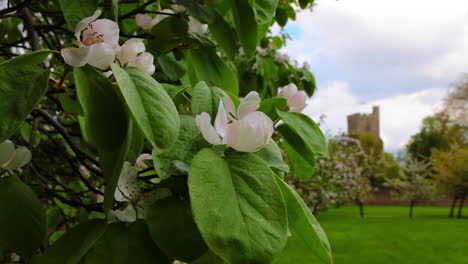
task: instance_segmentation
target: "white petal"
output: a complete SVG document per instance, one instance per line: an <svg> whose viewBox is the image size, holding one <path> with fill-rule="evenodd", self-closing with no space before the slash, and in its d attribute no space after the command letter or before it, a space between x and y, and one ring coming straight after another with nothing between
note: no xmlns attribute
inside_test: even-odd
<svg viewBox="0 0 468 264"><path fill-rule="evenodd" d="M180 13L181 12L183 12L187 9L182 5L176 4L172 4L171 7L173 10Z"/></svg>
<svg viewBox="0 0 468 264"><path fill-rule="evenodd" d="M143 169L147 169L148 167L144 161L146 160L150 160L152 159L152 155L147 153L143 153L137 158L136 163L137 166Z"/></svg>
<svg viewBox="0 0 468 264"><path fill-rule="evenodd" d="M134 201L140 199L140 189L138 185L137 171L131 166L130 162L126 161L123 166L118 181L117 187L115 191L114 196L115 200L120 201Z"/></svg>
<svg viewBox="0 0 468 264"><path fill-rule="evenodd" d="M253 92L248 93L245 98L242 99L240 104L238 108L238 117L241 119L250 113L251 113L258 109L260 105L260 101L261 101L259 94L257 92L251 91Z"/></svg>
<svg viewBox="0 0 468 264"><path fill-rule="evenodd" d="M154 19L153 23L156 24L160 22L162 20L169 16L169 15L162 14L158 14ZM174 12L173 10L169 9L164 9L162 10L161 11L161 12L173 14Z"/></svg>
<svg viewBox="0 0 468 264"><path fill-rule="evenodd" d="M22 146L19 146L15 151L12 157L9 162L5 163L3 167L7 170L14 170L19 168L23 166L28 163L31 159L31 153L26 147Z"/></svg>
<svg viewBox="0 0 468 264"><path fill-rule="evenodd" d="M288 99L294 95L298 90L296 85L293 83L291 83L283 87L282 88L279 95L281 97Z"/></svg>
<svg viewBox="0 0 468 264"><path fill-rule="evenodd" d="M117 219L123 222L131 222L129 223L136 221L136 211L134 207L130 205L128 205L124 208L119 210L111 210L112 214L114 214Z"/></svg>
<svg viewBox="0 0 468 264"><path fill-rule="evenodd" d="M88 25L94 21L101 15L102 11L100 10L96 10L94 14L91 16L83 19L76 25L75 30L75 36L79 41L80 39L81 31L82 31L89 26Z"/></svg>
<svg viewBox="0 0 468 264"><path fill-rule="evenodd" d="M235 109L234 105L230 97L226 94L225 94L222 100L226 113L226 114L228 121L232 121L236 119L237 117L237 113Z"/></svg>
<svg viewBox="0 0 468 264"><path fill-rule="evenodd" d="M106 43L100 43L90 46L89 45L90 50L88 60L88 64L101 69L104 70L109 67L109 65L113 63L115 60L115 52L111 45L110 45Z"/></svg>
<svg viewBox="0 0 468 264"><path fill-rule="evenodd" d="M0 144L0 167L4 167L2 166L9 161L13 156L15 149L14 143L13 142L9 140L5 140L4 142Z"/></svg>
<svg viewBox="0 0 468 264"><path fill-rule="evenodd" d="M204 112L199 115L196 115L196 123L204 138L210 143L215 145L219 145L222 144L221 138L220 137L211 123L211 118L209 114L205 112Z"/></svg>
<svg viewBox="0 0 468 264"><path fill-rule="evenodd" d="M111 20L107 19L99 19L93 22L92 22L90 27L85 29L83 33L82 39L84 40L90 38L96 38L97 36L101 36L103 42L109 44L114 47L114 48L118 46L119 34L119 27L117 23Z"/></svg>
<svg viewBox="0 0 468 264"><path fill-rule="evenodd" d="M265 146L269 141L273 133L273 123L271 119L262 112L256 111L248 115L243 119L234 122L228 127L225 138L223 139L223 143L238 151L245 152L256 152Z"/></svg>
<svg viewBox="0 0 468 264"><path fill-rule="evenodd" d="M79 170L79 173L86 179L87 179L91 176L89 171L85 166L81 165L78 170Z"/></svg>
<svg viewBox="0 0 468 264"><path fill-rule="evenodd" d="M228 126L228 118L225 109L224 105L223 100L220 100L220 101L217 114L215 120L215 128L218 134L222 137L224 137Z"/></svg>
<svg viewBox="0 0 468 264"><path fill-rule="evenodd" d="M203 24L198 21L192 17L190 15L189 17L189 32L193 32L200 33L202 34L206 32L208 27L206 24Z"/></svg>
<svg viewBox="0 0 468 264"><path fill-rule="evenodd" d="M86 65L88 62L89 57L90 53L90 47L82 47L80 48L65 48L61 50L61 54L65 62L69 65L76 67L80 67Z"/></svg>
<svg viewBox="0 0 468 264"><path fill-rule="evenodd" d="M303 91L297 91L293 96L289 98L288 102L289 110L292 112L299 112L306 107L306 102L308 98L307 94Z"/></svg>
<svg viewBox="0 0 468 264"><path fill-rule="evenodd" d="M147 52L144 52L137 57L129 61L128 66L133 66L138 68L146 72L151 75L155 72L154 59L153 55Z"/></svg>
<svg viewBox="0 0 468 264"><path fill-rule="evenodd" d="M136 24L144 29L150 29L156 24L156 20L152 20L154 19L150 16L146 14L137 14L136 17Z"/></svg>
<svg viewBox="0 0 468 264"><path fill-rule="evenodd" d="M137 57L139 53L145 52L145 46L142 39L134 38L132 38L128 40L118 49L117 56L118 60L120 61L121 65L127 64L130 60Z"/></svg>

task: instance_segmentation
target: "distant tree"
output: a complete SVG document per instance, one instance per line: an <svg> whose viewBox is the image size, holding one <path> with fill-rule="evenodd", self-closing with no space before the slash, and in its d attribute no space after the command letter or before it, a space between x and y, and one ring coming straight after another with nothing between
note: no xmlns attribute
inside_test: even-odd
<svg viewBox="0 0 468 264"><path fill-rule="evenodd" d="M400 177L401 170L400 166L397 161L394 157L392 153L385 152L384 155L385 160L384 161L384 169L382 177L385 179L392 179Z"/></svg>
<svg viewBox="0 0 468 264"><path fill-rule="evenodd" d="M371 134L358 132L350 135L349 137L358 140L359 144L363 151L366 155L365 164L361 164L364 169L363 174L369 179L373 187L378 187L384 182L383 177L384 171L385 165L384 167L385 159L383 149L383 142L378 138Z"/></svg>
<svg viewBox="0 0 468 264"><path fill-rule="evenodd" d="M468 195L468 148L457 145L453 145L449 151L442 151L434 149L431 156L431 161L433 168L436 172L435 177L439 190L448 195L454 197L449 216L453 217L457 200L460 200L459 206L458 217L461 217L465 199Z"/></svg>
<svg viewBox="0 0 468 264"><path fill-rule="evenodd" d="M444 104L444 109L449 116L452 122L460 126L464 127L468 127L468 74L464 74L457 82L455 82L449 94L445 99Z"/></svg>
<svg viewBox="0 0 468 264"><path fill-rule="evenodd" d="M413 207L417 201L427 201L433 199L435 192L435 184L431 176L430 164L427 162L415 160L408 160L407 164L401 168L401 173L399 178L387 179L386 185L392 188L391 195L396 199L408 202L410 207L409 216L413 218Z"/></svg>

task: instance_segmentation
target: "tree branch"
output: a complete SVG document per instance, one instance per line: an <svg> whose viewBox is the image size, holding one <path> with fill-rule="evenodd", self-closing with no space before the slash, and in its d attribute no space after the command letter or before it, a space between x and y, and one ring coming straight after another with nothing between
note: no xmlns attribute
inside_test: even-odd
<svg viewBox="0 0 468 264"><path fill-rule="evenodd" d="M157 1L158 0L149 0L149 1L137 8L125 14L120 17L119 16L119 20L125 19L142 12L146 7L153 3Z"/></svg>
<svg viewBox="0 0 468 264"><path fill-rule="evenodd" d="M1 10L0 11L0 17L3 17L3 15L16 11L17 11L22 8L28 6L26 5L32 4L34 0L26 0L21 3L15 6Z"/></svg>

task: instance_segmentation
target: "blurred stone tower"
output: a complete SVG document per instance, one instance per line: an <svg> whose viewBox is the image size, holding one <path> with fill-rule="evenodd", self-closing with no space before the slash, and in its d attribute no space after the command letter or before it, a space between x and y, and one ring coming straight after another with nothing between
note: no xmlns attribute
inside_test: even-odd
<svg viewBox="0 0 468 264"><path fill-rule="evenodd" d="M348 134L352 134L357 132L370 134L380 139L379 110L379 106L373 106L373 110L371 114L364 114L358 113L347 116L348 130Z"/></svg>

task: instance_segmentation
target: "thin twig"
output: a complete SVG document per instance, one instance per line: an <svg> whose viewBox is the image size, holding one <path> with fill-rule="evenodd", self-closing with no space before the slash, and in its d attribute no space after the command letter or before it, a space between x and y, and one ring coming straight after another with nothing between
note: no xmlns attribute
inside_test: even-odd
<svg viewBox="0 0 468 264"><path fill-rule="evenodd" d="M22 8L25 7L30 4L33 3L34 0L26 0L21 3L15 6L1 10L0 11L0 17L11 12L17 11Z"/></svg>
<svg viewBox="0 0 468 264"><path fill-rule="evenodd" d="M119 20L125 19L142 12L146 7L153 3L157 1L158 0L151 0L149 1L137 8L125 14L120 17L119 16Z"/></svg>

